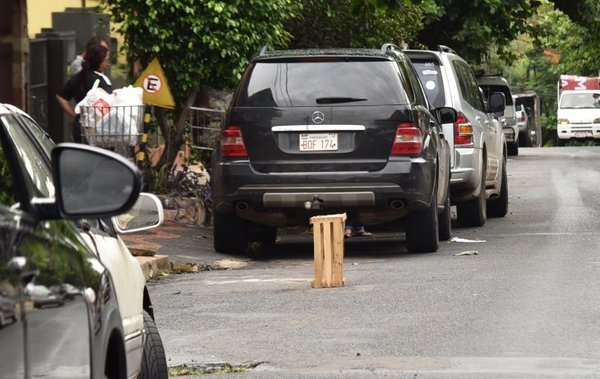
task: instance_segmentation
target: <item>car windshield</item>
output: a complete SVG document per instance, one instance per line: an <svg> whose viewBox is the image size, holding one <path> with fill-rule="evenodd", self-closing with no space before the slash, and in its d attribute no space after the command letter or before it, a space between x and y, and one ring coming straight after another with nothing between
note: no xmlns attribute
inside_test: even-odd
<svg viewBox="0 0 600 379"><path fill-rule="evenodd" d="M259 62L253 65L246 74L245 84L241 87L236 106L241 107L275 107L327 105L332 106L348 106L406 104L407 100L402 89L397 67L393 61L352 61L338 60L331 61Z"/></svg>
<svg viewBox="0 0 600 379"><path fill-rule="evenodd" d="M600 93L597 92L593 93L578 93L564 94L561 98L560 104L560 108L565 109L599 108L600 108Z"/></svg>

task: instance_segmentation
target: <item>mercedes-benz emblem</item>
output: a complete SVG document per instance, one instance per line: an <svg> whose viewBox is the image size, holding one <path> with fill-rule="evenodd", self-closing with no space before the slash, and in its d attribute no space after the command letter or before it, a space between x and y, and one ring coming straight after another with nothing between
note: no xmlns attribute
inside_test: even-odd
<svg viewBox="0 0 600 379"><path fill-rule="evenodd" d="M325 116L323 112L319 111L315 111L314 113L313 111L311 118L314 124L320 124L324 122Z"/></svg>

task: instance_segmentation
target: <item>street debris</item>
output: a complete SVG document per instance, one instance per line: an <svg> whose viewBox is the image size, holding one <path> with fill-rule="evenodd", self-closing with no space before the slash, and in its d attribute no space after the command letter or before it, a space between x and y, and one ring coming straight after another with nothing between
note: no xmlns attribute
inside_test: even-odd
<svg viewBox="0 0 600 379"><path fill-rule="evenodd" d="M466 251L459 253L453 254L456 256L468 256L479 255L477 251L471 250L467 251Z"/></svg>
<svg viewBox="0 0 600 379"><path fill-rule="evenodd" d="M242 373L254 368L266 362L252 362L250 363L246 363L233 365L228 363L218 363L193 365L187 365L185 364L169 368L169 377L202 375L213 374Z"/></svg>
<svg viewBox="0 0 600 379"><path fill-rule="evenodd" d="M487 242L484 240L476 239L474 240L457 237L452 237L451 242L471 243L480 243Z"/></svg>

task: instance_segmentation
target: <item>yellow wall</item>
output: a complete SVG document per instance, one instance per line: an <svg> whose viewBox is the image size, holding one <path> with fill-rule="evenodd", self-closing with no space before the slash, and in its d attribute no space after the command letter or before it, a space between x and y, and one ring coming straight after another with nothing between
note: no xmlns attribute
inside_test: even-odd
<svg viewBox="0 0 600 379"><path fill-rule="evenodd" d="M61 12L68 8L81 8L84 1L86 7L94 7L98 5L99 1L95 0L27 0L28 24L28 34L30 38L34 38L37 33L40 33L42 28L50 28L52 24L51 16L52 12Z"/></svg>
<svg viewBox="0 0 600 379"><path fill-rule="evenodd" d="M28 24L28 32L29 38L34 38L36 34L40 33L42 28L50 28L52 25L52 12L61 12L68 8L82 8L84 1L86 9L99 5L99 0L27 0ZM123 41L122 36L117 34L114 30L114 25L111 24L110 36L117 39L118 46L122 46ZM123 52L119 52L118 59L119 63L125 63L126 60Z"/></svg>

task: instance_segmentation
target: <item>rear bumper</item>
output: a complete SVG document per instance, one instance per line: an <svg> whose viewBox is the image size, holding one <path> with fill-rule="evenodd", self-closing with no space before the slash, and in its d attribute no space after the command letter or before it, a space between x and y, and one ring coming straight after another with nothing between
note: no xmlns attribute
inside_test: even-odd
<svg viewBox="0 0 600 379"><path fill-rule="evenodd" d="M234 213L239 217L261 224L276 226L291 226L307 223L309 217L315 214L346 212L354 212L364 224L386 223L405 216L413 209L422 209L428 207L432 199L436 166L435 162L419 158L410 159L404 158L388 162L384 169L376 172L339 172L263 173L255 171L248 162L243 160L223 162L213 167L213 198L215 210L221 214Z"/></svg>
<svg viewBox="0 0 600 379"><path fill-rule="evenodd" d="M507 143L516 143L518 140L518 136L519 130L517 126L515 124L514 128L509 126L503 127L503 132Z"/></svg>
<svg viewBox="0 0 600 379"><path fill-rule="evenodd" d="M455 148L455 166L451 172L451 180L450 184L451 198L453 204L470 200L479 195L479 185L481 178L482 156L482 150L475 148Z"/></svg>

